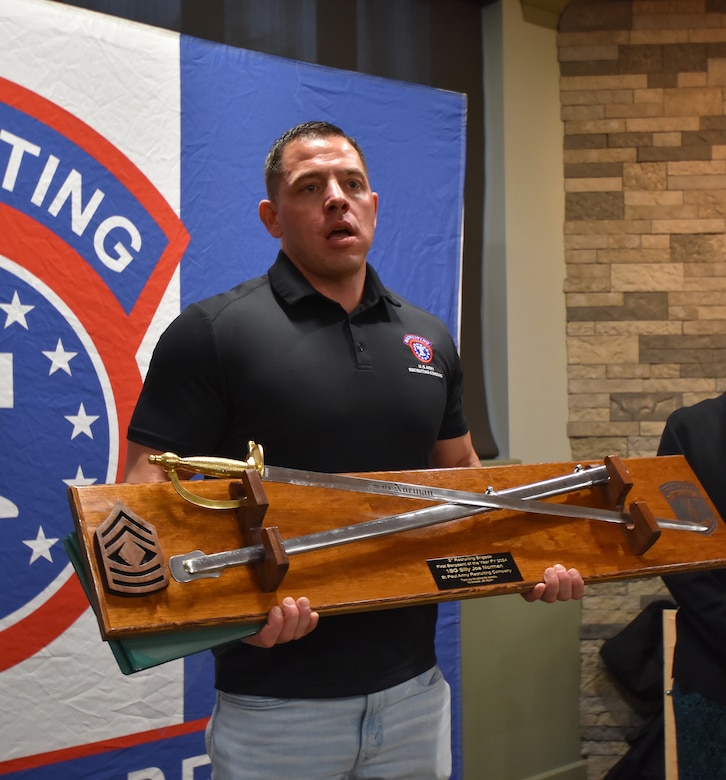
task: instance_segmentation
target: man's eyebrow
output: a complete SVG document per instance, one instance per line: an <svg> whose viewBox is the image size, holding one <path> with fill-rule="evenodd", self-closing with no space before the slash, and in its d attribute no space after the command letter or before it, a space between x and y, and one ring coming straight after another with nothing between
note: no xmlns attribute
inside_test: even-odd
<svg viewBox="0 0 726 780"><path fill-rule="evenodd" d="M298 173L291 178L291 183L296 184L310 180L317 180L323 178L327 178L327 173L318 169ZM360 167L354 166L342 171L340 175L357 177L367 181L367 175L364 169Z"/></svg>
<svg viewBox="0 0 726 780"><path fill-rule="evenodd" d="M367 179L367 175L364 169L356 166L345 170L344 173L345 175L358 176L364 179Z"/></svg>
<svg viewBox="0 0 726 780"><path fill-rule="evenodd" d="M320 179L323 175L320 171L316 170L311 170L292 174L290 181L293 183L298 183L310 179Z"/></svg>

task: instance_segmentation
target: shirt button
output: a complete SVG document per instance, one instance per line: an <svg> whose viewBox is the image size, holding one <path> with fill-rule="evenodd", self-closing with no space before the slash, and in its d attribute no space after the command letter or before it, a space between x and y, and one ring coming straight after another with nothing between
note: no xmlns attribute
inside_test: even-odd
<svg viewBox="0 0 726 780"><path fill-rule="evenodd" d="M366 348L365 344L359 342L357 345L357 350L360 352L364 352Z"/></svg>

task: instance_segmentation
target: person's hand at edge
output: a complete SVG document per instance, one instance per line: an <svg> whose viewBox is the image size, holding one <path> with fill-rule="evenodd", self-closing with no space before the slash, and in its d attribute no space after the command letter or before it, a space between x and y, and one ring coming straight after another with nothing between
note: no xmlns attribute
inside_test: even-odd
<svg viewBox="0 0 726 780"><path fill-rule="evenodd" d="M522 594L523 598L528 602L541 601L548 603L552 603L556 601L567 601L573 599L582 599L584 592L584 581L579 571L574 568L567 569L560 563L546 569L544 573L543 582L538 583L532 590Z"/></svg>
<svg viewBox="0 0 726 780"><path fill-rule="evenodd" d="M273 607L268 614L267 621L260 631L255 634L240 640L244 643L258 647L265 648L299 639L313 631L318 624L319 614L312 610L308 598L300 596L297 600L287 596L280 604Z"/></svg>

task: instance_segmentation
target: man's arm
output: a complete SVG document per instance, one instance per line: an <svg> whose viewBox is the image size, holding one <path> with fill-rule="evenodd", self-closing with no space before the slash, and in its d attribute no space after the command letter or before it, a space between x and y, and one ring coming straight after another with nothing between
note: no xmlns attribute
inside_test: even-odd
<svg viewBox="0 0 726 780"><path fill-rule="evenodd" d="M473 446L469 432L462 436L449 439L442 439L437 441L433 450L431 459L433 468L479 467L480 467L480 460Z"/></svg>
<svg viewBox="0 0 726 780"><path fill-rule="evenodd" d="M165 470L157 465L149 463L149 456L162 453L159 451L128 440L124 478L124 482L135 483L144 483L168 481L168 476Z"/></svg>

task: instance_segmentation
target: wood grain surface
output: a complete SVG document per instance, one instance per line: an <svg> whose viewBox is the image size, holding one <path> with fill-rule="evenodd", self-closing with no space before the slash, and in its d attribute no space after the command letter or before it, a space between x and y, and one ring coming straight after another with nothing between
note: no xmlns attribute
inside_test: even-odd
<svg viewBox="0 0 726 780"><path fill-rule="evenodd" d="M229 567L218 577L180 583L171 578L167 589L148 596L120 596L106 591L93 537L118 500L156 528L164 559L198 549L208 554L246 546L235 511L203 509L180 498L169 483L96 485L69 488L69 498L84 561L93 589L92 601L104 639L259 621L286 596L307 596L322 615L523 592L541 580L545 568L558 562L579 569L587 582L599 582L726 566L726 525L719 519L711 535L665 529L656 543L641 556L631 550L625 527L603 522L498 510L415 530L289 557L289 569L275 592L263 593L250 566ZM278 527L282 540L433 505L421 500L265 482L264 488L269 504L263 526ZM573 473L576 462L460 469L384 472L367 475L382 479L482 492L490 487L498 491ZM692 482L715 517L719 517L682 456L626 459L622 461L634 482L625 509L634 500L644 501L656 517L677 519L660 489L665 482ZM551 502L610 509L604 485L546 499ZM435 580L429 561L444 559L444 571L461 571L474 583L447 589ZM183 483L198 494L229 499L230 480L209 480ZM484 571L491 561L495 577L467 575L467 566ZM508 560L514 564L515 580L504 582L500 573Z"/></svg>

